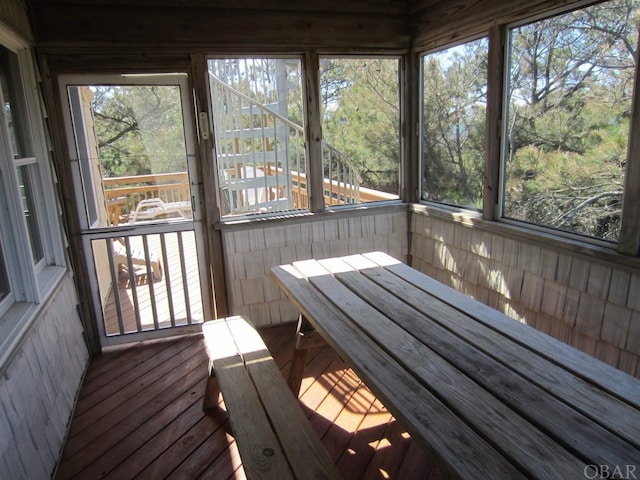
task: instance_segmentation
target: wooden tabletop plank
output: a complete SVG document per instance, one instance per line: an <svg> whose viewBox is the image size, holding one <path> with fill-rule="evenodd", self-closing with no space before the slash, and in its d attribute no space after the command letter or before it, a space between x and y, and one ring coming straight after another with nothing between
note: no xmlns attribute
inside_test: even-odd
<svg viewBox="0 0 640 480"><path fill-rule="evenodd" d="M342 356L349 359L352 367L397 419L404 424L412 436L429 452L442 461L452 475L459 478L524 478L522 474L499 453L489 445L474 431L431 394L412 376L407 374L393 358L383 352L346 318L327 302L325 298L307 281L301 271L289 265L272 268L273 277L289 298L327 340L330 345ZM311 275L322 276L323 267L317 265L310 269Z"/></svg>
<svg viewBox="0 0 640 480"><path fill-rule="evenodd" d="M478 310L483 305L464 296L460 301L471 301L467 308L470 313L464 313L459 309L441 301L432 301L431 290L427 291L424 287L416 292L413 287L417 286L417 278L411 272L404 269L401 277L394 271L395 276L383 278L383 272L396 269L396 264L383 268L362 268L361 273L375 279L379 283L384 283L387 290L394 291L407 302L411 300L411 305L499 361L595 421L614 432L638 448L640 447L640 410L588 381L573 374L572 370L568 370L540 355L533 348L522 345L510 335L504 335L496 328L488 328L486 323L468 320L477 320ZM513 324L524 327L526 335L520 335L517 339L540 335L550 340L551 338L492 309L492 317L502 323ZM586 370L592 364L603 363L592 357L587 357L584 362ZM569 357L575 349L567 345L563 345ZM411 285L401 290L402 280L408 281ZM434 288L442 284L437 283Z"/></svg>
<svg viewBox="0 0 640 480"><path fill-rule="evenodd" d="M409 371L416 375L424 385L455 412L506 456L513 459L529 475L535 478L570 478L579 476L588 464L569 452L497 398L436 352L395 322L402 313L403 302L378 287L340 259L329 259L319 261L332 275L318 276L308 279L312 284L379 345ZM469 350L469 345L455 339L447 344L454 356L463 354L464 350ZM438 335L439 331L430 331L435 344L445 340ZM375 307L363 298L370 294ZM498 369L493 373L499 377L502 369ZM385 303L390 315L383 311Z"/></svg>
<svg viewBox="0 0 640 480"><path fill-rule="evenodd" d="M374 252L320 261L310 260L271 269L277 282L297 307L361 377L421 444L451 467L470 454L463 449L456 454L433 444L434 432L446 427L453 428L452 418L440 418L447 411L483 437L527 476L538 478L573 478L584 474L586 464L606 465L614 469L622 465L640 465L640 384L637 380L569 346L512 319L416 271L385 254ZM422 432L423 426L414 424L422 415L418 412L408 412L412 393L404 390L411 385L427 393L427 403L440 402L437 416L441 423ZM469 479L477 475L470 464L456 471ZM416 375L417 384L407 377L400 378L403 369Z"/></svg>
<svg viewBox="0 0 640 480"><path fill-rule="evenodd" d="M423 311L437 307L435 299L415 291L412 286L376 266L373 271L371 266L356 262L352 270L334 274L337 279L398 324L486 389L492 393L575 454L594 464L616 466L635 460L640 464L640 451L611 432L573 409L493 358L474 348L467 342L441 326L426 315L411 306L414 302L412 296L419 295L424 298Z"/></svg>
<svg viewBox="0 0 640 480"><path fill-rule="evenodd" d="M449 287L381 252L372 252L361 255L372 261L424 291L462 311L469 311L476 320L496 330L524 345L558 365L570 370L575 374L598 386L640 409L640 382L635 378L601 361L597 361L592 357L554 338L514 320L479 302Z"/></svg>

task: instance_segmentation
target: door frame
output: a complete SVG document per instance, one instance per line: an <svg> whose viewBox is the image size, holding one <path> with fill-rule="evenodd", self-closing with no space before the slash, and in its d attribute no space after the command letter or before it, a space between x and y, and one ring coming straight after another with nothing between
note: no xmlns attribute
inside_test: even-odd
<svg viewBox="0 0 640 480"><path fill-rule="evenodd" d="M65 163L66 175L71 181L67 188L70 196L68 202L75 211L77 222L80 251L74 256L81 261L88 278L88 285L79 285L79 289L91 296L91 321L100 338L92 340L103 347L108 345L192 331L201 331L197 323L192 328L184 329L171 328L124 335L116 339L106 336L102 308L92 252L92 241L97 238L105 238L138 233L150 234L166 232L170 229L164 224L143 226L127 225L103 228L91 228L84 198L79 153L76 147L72 116L67 91L67 86L104 85L141 85L180 86L185 149L192 199L193 219L182 221L178 231L194 230L196 240L204 321L213 318L220 308L216 308L216 300L220 299L220 295L214 295L213 283L209 269L210 245L204 199L204 186L200 145L195 114L195 99L191 76L187 73L102 74L81 73L77 74L58 74L56 78L58 90L62 131L61 136L64 141L68 158ZM184 228L189 224L193 228Z"/></svg>

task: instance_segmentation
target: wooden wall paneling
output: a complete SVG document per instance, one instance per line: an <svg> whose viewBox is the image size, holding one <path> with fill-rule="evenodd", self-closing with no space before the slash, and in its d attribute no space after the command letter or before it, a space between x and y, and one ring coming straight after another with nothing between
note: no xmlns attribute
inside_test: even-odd
<svg viewBox="0 0 640 480"><path fill-rule="evenodd" d="M410 41L407 16L403 14L302 12L230 9L194 8L181 8L128 6L59 5L44 3L33 9L34 27L40 47L107 47L111 46L136 47L157 47L178 48L182 46L198 47L225 46L249 46L256 48L276 46L299 51L303 48L329 47L360 48L384 48L408 50Z"/></svg>
<svg viewBox="0 0 640 480"><path fill-rule="evenodd" d="M540 311L558 319L562 318L565 307L565 300L567 293L567 288L564 286L550 280L545 280L544 283L541 304Z"/></svg>
<svg viewBox="0 0 640 480"><path fill-rule="evenodd" d="M599 339L603 323L605 306L605 302L597 297L581 292L576 319L576 327L579 331L588 336L595 339Z"/></svg>
<svg viewBox="0 0 640 480"><path fill-rule="evenodd" d="M607 299L611 303L622 306L626 306L627 302L631 274L627 271L615 269L612 273L608 296Z"/></svg>
<svg viewBox="0 0 640 480"><path fill-rule="evenodd" d="M595 357L611 365L616 366L619 364L620 353L620 349L612 345L608 344L604 342L598 342L596 348L596 352Z"/></svg>
<svg viewBox="0 0 640 480"><path fill-rule="evenodd" d="M265 248L271 248L279 246L281 243L281 239L284 238L285 232L285 228L282 224L278 226L272 226L264 228L263 231L265 244ZM311 228L312 232L320 228L321 224L319 223L314 223Z"/></svg>
<svg viewBox="0 0 640 480"><path fill-rule="evenodd" d="M82 335L82 327L75 310L78 300L71 276L66 276L52 298L44 307L27 337L3 375L3 387L0 391L0 458L0 478L47 478L51 477L60 452L79 385L88 360L88 351Z"/></svg>
<svg viewBox="0 0 640 480"><path fill-rule="evenodd" d="M640 311L633 311L627 336L627 339L625 347L626 350L635 354L640 355Z"/></svg>
<svg viewBox="0 0 640 480"><path fill-rule="evenodd" d="M134 6L153 8L159 7L166 8L186 8L258 10L309 12L377 13L388 14L406 14L410 0L301 0L294 2L290 0L270 0L266 2L262 0L217 0L213 2L209 0L31 0L28 2L35 6L40 6L50 4L80 7L105 6L121 7Z"/></svg>
<svg viewBox="0 0 640 480"><path fill-rule="evenodd" d="M574 257L572 261L570 274L568 280L568 286L580 291L586 291L586 288L589 276L589 271L591 266L590 262L585 259Z"/></svg>
<svg viewBox="0 0 640 480"><path fill-rule="evenodd" d="M626 345L632 312L631 310L609 303L605 305L604 318L600 335L601 339L619 348L624 349Z"/></svg>
<svg viewBox="0 0 640 480"><path fill-rule="evenodd" d="M612 274L612 268L607 265L599 263L592 263L590 267L588 280L587 281L587 292L606 300L608 297Z"/></svg>
<svg viewBox="0 0 640 480"><path fill-rule="evenodd" d="M345 212L336 212L305 220L281 222L276 221L274 225L259 223L228 226L221 230L225 247L230 302L229 309L232 314L246 314L261 325L286 322L296 320L295 310L281 303L288 303L269 275L273 266L311 258L323 258L346 255L381 249L406 263L408 245L406 231L408 227L407 215L403 208L391 207L375 213L350 215Z"/></svg>
<svg viewBox="0 0 640 480"><path fill-rule="evenodd" d="M640 272L636 271L631 274L629 282L629 288L628 292L626 306L635 310L640 311Z"/></svg>
<svg viewBox="0 0 640 480"><path fill-rule="evenodd" d="M579 0L546 0L542 1L528 0L464 0L448 2L442 1L433 3L411 16L412 50L417 51L424 50L454 42L488 32L491 27L502 24L507 24L546 12L581 3Z"/></svg>
<svg viewBox="0 0 640 480"><path fill-rule="evenodd" d="M188 72L192 66L191 57L188 52L174 51L169 52L165 49L141 49L125 48L121 46L116 48L105 48L89 49L85 47L66 47L40 48L41 52L46 55L49 68L53 71L68 73L161 73Z"/></svg>
<svg viewBox="0 0 640 480"><path fill-rule="evenodd" d="M640 363L639 359L637 355L631 354L623 350L620 352L620 356L618 366L620 370L627 372L635 376L639 376L640 372L638 370Z"/></svg>
<svg viewBox="0 0 640 480"><path fill-rule="evenodd" d="M35 43L30 21L30 14L24 1L18 0L3 0L0 4L0 21L20 36L30 44Z"/></svg>
<svg viewBox="0 0 640 480"><path fill-rule="evenodd" d="M411 250L413 267L503 312L516 320L525 322L602 360L633 375L640 375L640 301L635 293L640 285L640 275L631 265L617 265L576 252L558 251L494 230L495 222L478 221L478 228L471 228L462 222L450 221L434 216L415 207L409 224L414 238Z"/></svg>

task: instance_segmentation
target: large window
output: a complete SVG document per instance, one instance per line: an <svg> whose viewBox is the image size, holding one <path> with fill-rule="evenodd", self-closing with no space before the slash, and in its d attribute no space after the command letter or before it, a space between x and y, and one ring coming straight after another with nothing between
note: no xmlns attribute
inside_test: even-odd
<svg viewBox="0 0 640 480"><path fill-rule="evenodd" d="M485 158L487 71L488 41L484 38L425 55L422 62L422 140L421 148L422 162L422 199L475 209L482 208L482 199Z"/></svg>
<svg viewBox="0 0 640 480"><path fill-rule="evenodd" d="M242 216L322 208L317 203L310 205L310 189L322 189L322 196L317 191L314 198L322 198L325 209L336 206L400 199L400 61L396 58L323 57L319 61L319 72L304 72L301 59L281 57L210 58L208 65L212 105L220 205L222 217ZM319 79L319 97L312 100L319 103L322 132L321 148L315 149L305 137L305 121L309 112L302 92L305 76ZM318 167L310 168L311 161Z"/></svg>
<svg viewBox="0 0 640 480"><path fill-rule="evenodd" d="M1 96L4 107L5 133L8 137L5 149L6 155L13 159L14 167L17 177L23 214L25 218L28 231L33 261L37 264L44 259L44 250L41 233L41 226L38 219L40 215L38 211L44 208L39 185L40 179L40 173L37 164L38 160L34 153L34 149L28 134L27 109L21 79L19 75L19 65L17 55L3 48L0 52L0 78Z"/></svg>
<svg viewBox="0 0 640 480"><path fill-rule="evenodd" d="M326 205L336 205L399 199L400 187L400 159L401 155L399 130L400 118L399 60L390 58L325 58L320 59L320 93L323 140L324 196Z"/></svg>
<svg viewBox="0 0 640 480"><path fill-rule="evenodd" d="M221 213L223 217L301 210L308 208L307 159L304 136L304 114L302 84L302 66L299 58L222 58L209 60L208 65L213 117Z"/></svg>
<svg viewBox="0 0 640 480"><path fill-rule="evenodd" d="M639 2L635 0L615 0L510 29L509 44L507 116L504 123L506 144L503 175L503 217L609 241L617 241L620 230L623 184L627 159L627 147L638 33Z"/></svg>
<svg viewBox="0 0 640 480"><path fill-rule="evenodd" d="M38 90L36 84L34 67L29 51L25 48L16 51L0 46L0 99L2 106L0 115L0 349L7 348L8 342L12 342L26 318L24 308L10 309L18 302L24 305L40 303L44 299L57 278L64 271L58 267L64 264L57 207L51 178L40 99L36 97Z"/></svg>
<svg viewBox="0 0 640 480"><path fill-rule="evenodd" d="M78 158L88 228L102 228L124 224L168 222L187 220L193 218L192 203L182 112L183 108L179 85L141 84L109 84L98 81L89 85L68 85L67 90Z"/></svg>

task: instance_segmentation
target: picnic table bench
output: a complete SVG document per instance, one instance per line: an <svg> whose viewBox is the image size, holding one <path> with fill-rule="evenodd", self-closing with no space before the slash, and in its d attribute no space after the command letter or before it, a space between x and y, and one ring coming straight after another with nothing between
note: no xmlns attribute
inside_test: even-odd
<svg viewBox="0 0 640 480"><path fill-rule="evenodd" d="M238 316L204 322L203 332L210 363L203 408L207 412L219 406L219 396L221 392L247 478L280 480L291 479L306 479L327 480L341 478L335 466L297 401L289 389L276 364L259 334L248 320Z"/></svg>
<svg viewBox="0 0 640 480"><path fill-rule="evenodd" d="M385 254L373 253L320 260L301 261L272 268L272 276L301 313L300 334L308 338L311 325L346 361L415 439L452 478L517 479L640 478L640 381L545 334L512 319L440 283ZM295 392L304 367L304 350L297 349L290 379Z"/></svg>

